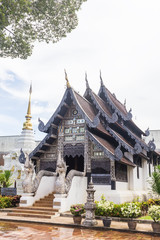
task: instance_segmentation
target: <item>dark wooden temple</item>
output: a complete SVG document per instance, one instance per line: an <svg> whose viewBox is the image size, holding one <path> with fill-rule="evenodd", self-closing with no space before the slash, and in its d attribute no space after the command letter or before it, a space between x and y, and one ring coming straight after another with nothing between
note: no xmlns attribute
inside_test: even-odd
<svg viewBox="0 0 160 240"><path fill-rule="evenodd" d="M30 156L36 167L36 172L43 170L55 171L56 167L58 151L60 151L68 166L68 170L75 169L81 171L85 171L87 176L91 174L92 175L94 184L107 185L111 185L111 189L116 189L116 181L127 182L127 168L137 168L137 177L138 179L139 168L142 168L142 159L148 162L147 164L157 164L159 160L159 155L155 151L155 145L153 141L150 141L148 145L143 141L142 136L146 136L149 134L149 130L143 131L137 127L135 123L132 120L131 110L127 112L125 105L118 101L115 95L113 94L105 87L101 77L101 84L98 95L93 92L89 86L87 79L86 80L86 90L83 97L72 88L67 79L67 88L62 99L60 104L55 112L48 121L46 125L39 119L39 130L45 132L46 136L34 150L30 155Z"/></svg>

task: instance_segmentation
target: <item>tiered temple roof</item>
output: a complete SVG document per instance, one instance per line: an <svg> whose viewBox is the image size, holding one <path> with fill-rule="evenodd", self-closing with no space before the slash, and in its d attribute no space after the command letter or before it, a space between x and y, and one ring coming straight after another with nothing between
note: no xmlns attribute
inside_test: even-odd
<svg viewBox="0 0 160 240"><path fill-rule="evenodd" d="M146 137L149 133L149 129L144 132L133 122L132 117L131 110L129 111L126 110L126 106L119 101L114 94L113 94L105 87L101 77L101 84L98 95L93 92L89 86L87 79L86 80L86 90L84 96L82 96L78 93L70 86L69 82L67 82L67 88L65 92L61 102L57 109L46 124L39 120L39 130L45 132L47 135L29 156L33 159L39 157L45 150L49 146L57 139L58 135L58 128L60 124L66 113L72 104L74 104L78 112L86 122L86 133L89 139L99 146L107 157L113 160L120 161L127 165L134 166L132 162L124 156L124 152L128 152L134 155L140 154L147 158L147 152L154 151L155 149L155 145L153 141L150 141L147 145L142 138L142 135Z"/></svg>

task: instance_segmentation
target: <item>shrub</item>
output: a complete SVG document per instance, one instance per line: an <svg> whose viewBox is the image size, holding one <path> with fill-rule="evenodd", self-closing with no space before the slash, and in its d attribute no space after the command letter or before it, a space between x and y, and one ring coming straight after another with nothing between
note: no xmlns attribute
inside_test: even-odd
<svg viewBox="0 0 160 240"><path fill-rule="evenodd" d="M149 209L148 213L149 217L150 215L151 217L154 221L154 222L158 222L160 219L160 206L151 206Z"/></svg>
<svg viewBox="0 0 160 240"><path fill-rule="evenodd" d="M0 208L7 208L12 207L12 205L10 197L6 197L8 196L4 197L0 197Z"/></svg>
<svg viewBox="0 0 160 240"><path fill-rule="evenodd" d="M96 201L95 204L96 202L96 207L95 214L98 216L111 216L112 212L114 208L114 203L109 201L105 199L104 195L103 194L100 201Z"/></svg>
<svg viewBox="0 0 160 240"><path fill-rule="evenodd" d="M20 201L20 199L21 196L19 195L15 195L17 196L10 197L11 201L12 207L16 207L17 203L18 205Z"/></svg>
<svg viewBox="0 0 160 240"><path fill-rule="evenodd" d="M17 203L21 202L20 201L20 197L22 197L20 195L16 195L16 196L11 197L13 196L1 196L0 199L0 208L4 208L15 207Z"/></svg>
<svg viewBox="0 0 160 240"><path fill-rule="evenodd" d="M113 210L111 214L112 217L123 217L121 210L121 206L122 208L124 204L114 204L114 206Z"/></svg>
<svg viewBox="0 0 160 240"><path fill-rule="evenodd" d="M139 206L135 203L125 203L123 207L122 206L121 210L123 217L131 218L135 218L141 216L141 211L140 206Z"/></svg>
<svg viewBox="0 0 160 240"><path fill-rule="evenodd" d="M84 205L85 204L75 204L77 205L72 205L70 208L70 212L75 216L79 216L83 214L85 212Z"/></svg>

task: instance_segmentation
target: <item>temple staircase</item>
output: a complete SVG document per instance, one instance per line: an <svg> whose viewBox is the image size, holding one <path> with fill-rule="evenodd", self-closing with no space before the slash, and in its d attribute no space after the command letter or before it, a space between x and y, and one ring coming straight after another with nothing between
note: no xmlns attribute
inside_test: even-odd
<svg viewBox="0 0 160 240"><path fill-rule="evenodd" d="M29 218L37 218L50 219L54 216L60 215L59 214L58 209L54 209L53 205L54 193L52 193L47 196L44 197L34 203L33 206L29 207L21 207L5 209L4 208L3 212L7 212L8 217L9 216L13 216ZM58 205L58 203L55 204Z"/></svg>

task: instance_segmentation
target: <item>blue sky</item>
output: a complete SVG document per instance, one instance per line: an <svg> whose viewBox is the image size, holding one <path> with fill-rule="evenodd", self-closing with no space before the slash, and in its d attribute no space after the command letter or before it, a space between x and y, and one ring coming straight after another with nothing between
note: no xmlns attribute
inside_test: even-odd
<svg viewBox="0 0 160 240"><path fill-rule="evenodd" d="M46 123L57 107L64 93L65 89L64 67L67 71L71 86L83 95L85 90L85 70L87 73L90 86L97 94L100 86L99 71L101 68L103 80L106 86L110 91L115 93L118 99L123 103L126 98L127 104L127 109L132 108L133 120L143 130L160 128L160 117L159 108L160 96L159 92L160 84L160 30L159 26L160 20L160 0L88 0L82 7L78 13L79 23L78 27L65 38L55 44L36 43L32 56L25 60L5 58L0 58L0 136L20 134L27 109L30 82L32 81L32 121L36 139L44 137L39 132L37 128L39 116Z"/></svg>

